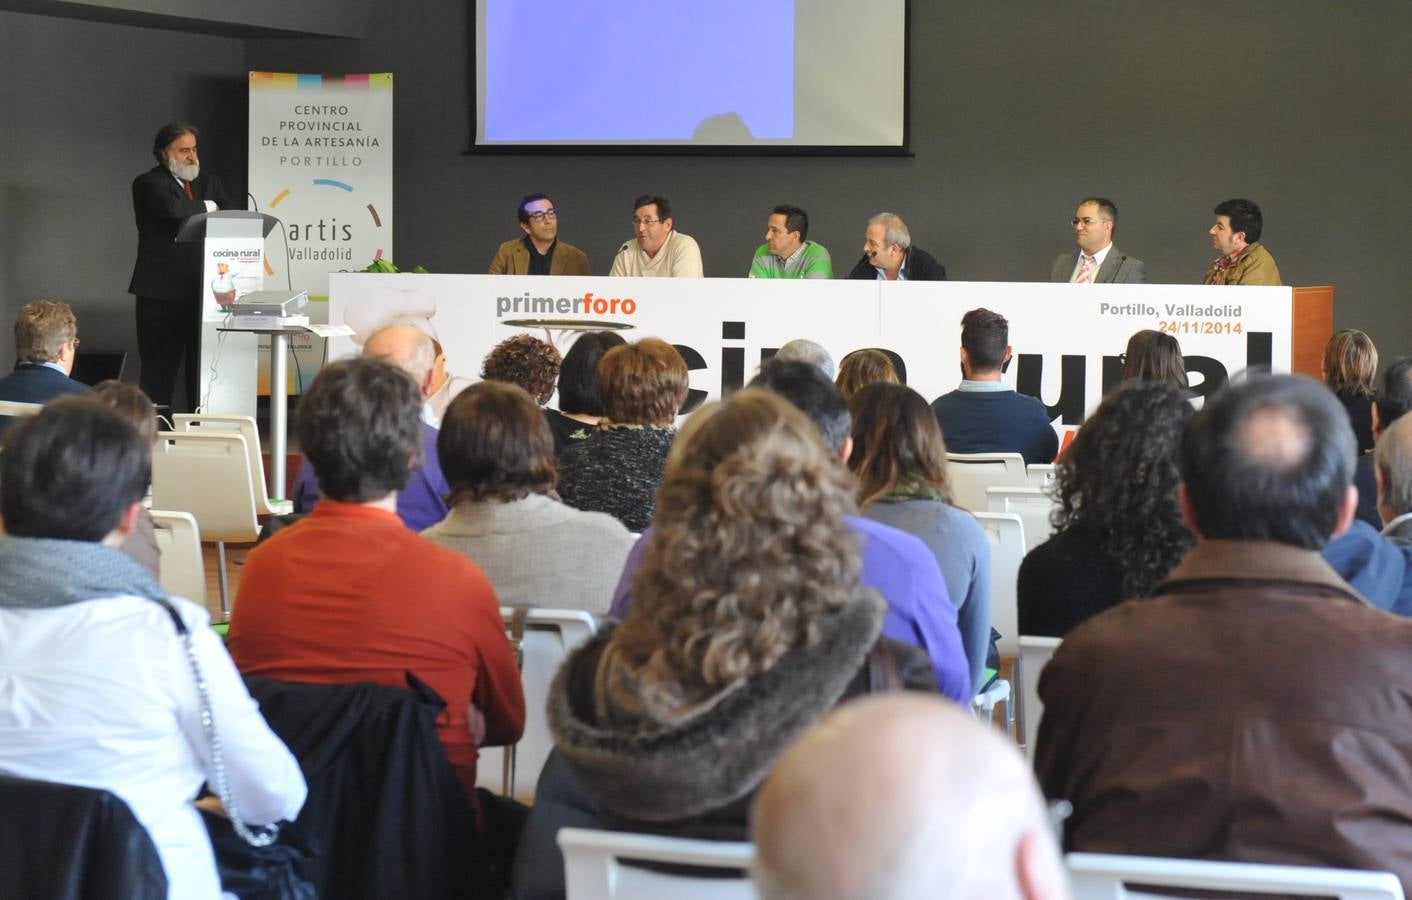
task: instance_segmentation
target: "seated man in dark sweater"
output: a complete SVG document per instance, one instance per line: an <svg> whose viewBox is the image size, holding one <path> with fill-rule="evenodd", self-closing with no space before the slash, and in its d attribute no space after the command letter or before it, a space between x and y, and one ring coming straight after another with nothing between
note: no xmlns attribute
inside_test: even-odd
<svg viewBox="0 0 1412 900"><path fill-rule="evenodd" d="M1044 405L1034 397L1018 393L1000 380L1012 356L1012 349L1008 344L1008 321L1000 314L979 307L963 315L960 355L963 379L958 389L936 399L932 406L941 427L948 451L956 453L987 453L1016 452L1022 455L1026 464L1051 463L1058 449L1058 438Z"/></svg>

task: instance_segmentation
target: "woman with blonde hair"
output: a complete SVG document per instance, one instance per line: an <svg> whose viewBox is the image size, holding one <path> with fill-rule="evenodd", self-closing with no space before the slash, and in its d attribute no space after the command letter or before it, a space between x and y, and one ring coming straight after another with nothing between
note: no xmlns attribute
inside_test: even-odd
<svg viewBox="0 0 1412 900"><path fill-rule="evenodd" d="M882 351L875 349L861 349L847 354L840 363L839 370L835 383L845 401L851 401L853 395L867 385L877 382L899 384L900 380L891 359Z"/></svg>
<svg viewBox="0 0 1412 900"><path fill-rule="evenodd" d="M634 602L621 625L607 627L568 658L549 693L548 716L557 746L543 771L516 862L516 896L522 900L563 896L563 868L553 841L559 826L570 823L698 837L746 840L750 798L776 758L789 743L840 700L873 690L902 687L935 690L929 662L918 649L879 638L886 609L882 596L858 585L861 546L844 518L854 511L851 482L823 445L815 425L801 412L772 392L747 388L724 403L703 409L685 425L669 458L650 545L632 586Z"/></svg>
<svg viewBox="0 0 1412 900"><path fill-rule="evenodd" d="M1378 366L1378 355L1376 347L1368 334L1356 329L1343 329L1332 335L1324 350L1322 361L1323 381L1336 395L1346 410L1358 442L1360 455L1374 448L1371 417L1374 392L1373 382Z"/></svg>

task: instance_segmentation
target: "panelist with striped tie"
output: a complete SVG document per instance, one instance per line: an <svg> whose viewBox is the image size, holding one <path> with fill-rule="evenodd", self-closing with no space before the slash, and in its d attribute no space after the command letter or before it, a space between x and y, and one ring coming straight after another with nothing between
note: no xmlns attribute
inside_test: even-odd
<svg viewBox="0 0 1412 900"><path fill-rule="evenodd" d="M1049 281L1086 284L1091 283L1146 283L1145 265L1141 260L1125 255L1112 244L1112 235L1116 225L1117 209L1113 202L1104 198L1090 197L1081 202L1071 223L1079 250L1059 255L1054 262Z"/></svg>

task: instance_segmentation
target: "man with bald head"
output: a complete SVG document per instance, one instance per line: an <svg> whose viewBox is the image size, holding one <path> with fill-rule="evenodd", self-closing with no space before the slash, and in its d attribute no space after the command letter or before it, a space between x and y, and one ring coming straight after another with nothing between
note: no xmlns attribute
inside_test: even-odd
<svg viewBox="0 0 1412 900"><path fill-rule="evenodd" d="M1346 413L1331 391L1303 376L1262 376L1229 388L1209 400L1186 429L1180 455L1179 506L1198 543L1148 599L1121 604L1072 630L1038 680L1044 711L1037 740L1036 769L1047 796L1074 804L1066 832L1066 850L1390 870L1412 890L1412 670L1407 663L1412 621L1372 608L1325 564L1318 550L1351 525L1357 498L1350 481L1357 445Z"/></svg>
<svg viewBox="0 0 1412 900"><path fill-rule="evenodd" d="M898 693L871 696L845 705L825 717L782 756L758 793L751 827L758 854L753 875L761 900L917 900L939 897L997 900L1062 900L1069 896L1067 880L1035 781L1013 744L941 699Z"/></svg>
<svg viewBox="0 0 1412 900"><path fill-rule="evenodd" d="M436 352L432 339L412 324L395 323L377 330L364 341L363 356L383 359L399 367L414 379L424 403L421 413L423 446L422 461L413 467L406 485L396 495L396 512L410 530L419 532L440 522L449 512L446 500L451 491L440 467L437 447L438 429L431 424L431 413L425 403L434 391L434 371ZM308 514L320 498L316 471L306 456L299 466L291 496L296 515Z"/></svg>

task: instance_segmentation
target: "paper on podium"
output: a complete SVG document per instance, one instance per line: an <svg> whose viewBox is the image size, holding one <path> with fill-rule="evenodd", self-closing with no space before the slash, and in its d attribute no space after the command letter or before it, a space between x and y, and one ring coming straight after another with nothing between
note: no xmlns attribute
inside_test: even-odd
<svg viewBox="0 0 1412 900"><path fill-rule="evenodd" d="M353 336L355 333L353 329L347 325L343 324L329 324L311 323L306 326L309 331L320 337L326 338L344 336Z"/></svg>

